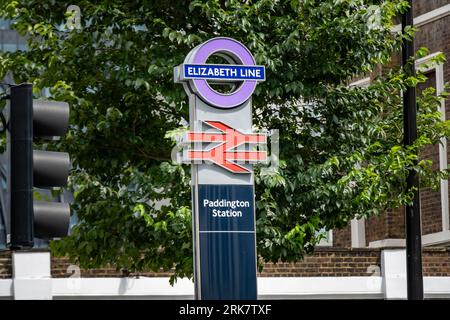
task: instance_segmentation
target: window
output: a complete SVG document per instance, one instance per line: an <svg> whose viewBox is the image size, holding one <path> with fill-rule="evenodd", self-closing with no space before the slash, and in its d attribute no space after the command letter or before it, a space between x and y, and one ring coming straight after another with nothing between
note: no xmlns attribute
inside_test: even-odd
<svg viewBox="0 0 450 320"><path fill-rule="evenodd" d="M321 247L327 246L325 247L332 246L333 244L333 232L334 231L330 230L323 229L319 231L318 230L317 235L321 234L325 235L324 236L317 245L318 246L323 246Z"/></svg>
<svg viewBox="0 0 450 320"><path fill-rule="evenodd" d="M5 52L13 52L19 50L26 50L26 38L20 37L18 33L14 30L10 30L10 21L0 19L0 51Z"/></svg>
<svg viewBox="0 0 450 320"><path fill-rule="evenodd" d="M448 243L450 242L450 232L449 201L448 180L442 180L440 189L442 226L441 227L442 231L423 235L422 240L423 245L430 245ZM416 61L416 67L429 77L428 82L419 89L423 89L424 86L432 86L436 88L436 94L440 94L444 89L444 64L437 64L431 61L436 56L441 52L436 52L420 59ZM446 139L442 139L439 148L439 169L444 170L448 168L447 147L447 143ZM441 113L441 117L444 121L446 118L446 111L445 100L443 99L439 108Z"/></svg>

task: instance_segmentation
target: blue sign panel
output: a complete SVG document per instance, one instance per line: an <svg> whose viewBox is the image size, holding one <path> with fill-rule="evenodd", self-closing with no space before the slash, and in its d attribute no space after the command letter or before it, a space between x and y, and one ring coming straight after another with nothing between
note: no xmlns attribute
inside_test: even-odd
<svg viewBox="0 0 450 320"><path fill-rule="evenodd" d="M202 299L213 300L257 300L255 233L226 233L215 233L200 233L200 254L202 258L200 262L201 282L201 295Z"/></svg>
<svg viewBox="0 0 450 320"><path fill-rule="evenodd" d="M198 184L199 235L200 257L200 276L201 298L206 299L252 300L257 298L256 271L255 227L254 204L254 185L206 185Z"/></svg>
<svg viewBox="0 0 450 320"><path fill-rule="evenodd" d="M210 79L231 81L235 81L239 80L244 81L244 80L265 81L265 66L230 65L197 64L183 64L183 79Z"/></svg>
<svg viewBox="0 0 450 320"><path fill-rule="evenodd" d="M199 185L199 210L199 231L254 231L255 218L254 217L254 191L252 185Z"/></svg>

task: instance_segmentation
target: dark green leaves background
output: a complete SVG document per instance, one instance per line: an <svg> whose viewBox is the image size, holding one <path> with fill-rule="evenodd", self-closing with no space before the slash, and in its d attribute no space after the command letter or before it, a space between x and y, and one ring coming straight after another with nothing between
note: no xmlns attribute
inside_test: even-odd
<svg viewBox="0 0 450 320"><path fill-rule="evenodd" d="M222 1L107 1L1 1L1 16L14 20L14 29L29 36L28 51L0 54L0 73L13 72L16 82L33 82L37 98L43 88L50 88L51 97L71 103L71 130L56 147L70 152L74 168L69 182L76 198L72 208L80 220L70 237L51 243L55 254L68 255L83 267L95 267L108 264L131 271L154 270L175 268L174 277L192 275L192 255L189 166L171 164L170 153L174 143L170 138L188 117L187 99L181 86L173 83L173 67L181 63L192 48L215 35L232 37L244 43L253 53L258 63L266 66L268 80L258 85L253 98L254 122L259 128L280 130L280 166L276 168L256 168L258 253L264 261L297 261L321 239L320 230L343 227L353 218L378 214L385 208L397 207L410 201L404 182L408 167L417 170L427 185L437 186L446 173L432 172L429 160L416 163L420 149L449 135L449 123L441 122L437 107L441 101L432 90L425 91L419 102L419 138L413 147L402 147L402 110L400 92L405 86L425 82L423 75L412 78L395 69L366 88L346 87L353 77L372 71L377 65L389 62L392 55L399 50L403 39L412 36L413 29L402 35L391 33L394 18L406 9L406 1L366 1L360 0ZM70 17L65 14L68 4L79 5L82 15L82 29L69 30L64 24ZM380 12L378 28L368 23L376 11Z"/></svg>

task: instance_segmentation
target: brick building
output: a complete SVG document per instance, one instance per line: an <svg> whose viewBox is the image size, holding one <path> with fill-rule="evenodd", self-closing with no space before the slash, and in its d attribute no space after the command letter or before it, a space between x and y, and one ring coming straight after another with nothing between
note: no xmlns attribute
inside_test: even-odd
<svg viewBox="0 0 450 320"><path fill-rule="evenodd" d="M283 263L267 264L258 278L258 290L260 298L374 298L399 299L406 298L406 262L404 214L402 209L388 211L378 217L349 221L347 227L340 230L332 230L311 256L307 256L303 262L294 264ZM31 260L27 253L12 254L8 251L0 251L0 298L98 298L102 297L117 298L193 298L193 283L187 279L180 279L173 287L168 284L168 273L152 273L130 274L110 268L82 270L65 259L54 258L44 249ZM448 181L443 181L439 191L421 190L421 197L424 287L425 298L450 298L450 241L449 190ZM440 51L450 57L450 0L414 0L415 25L420 28L415 39L416 49L423 46L429 48L429 56L417 61L417 68ZM432 159L436 169L447 168L450 151L446 142L441 145L429 146L421 157ZM445 64L433 66L425 71L430 76L429 84L435 86L438 91L442 90L443 84L450 81L450 59ZM450 98L442 102L441 111L445 119L450 119ZM358 79L353 85L365 85L371 82L371 77ZM17 45L20 41L5 31ZM393 32L400 30L398 25Z"/></svg>

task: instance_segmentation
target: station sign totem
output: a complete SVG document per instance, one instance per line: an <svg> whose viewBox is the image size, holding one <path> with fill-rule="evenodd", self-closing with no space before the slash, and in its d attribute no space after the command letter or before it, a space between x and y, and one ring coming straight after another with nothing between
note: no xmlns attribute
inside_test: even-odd
<svg viewBox="0 0 450 320"><path fill-rule="evenodd" d="M252 167L254 163L267 161L267 151L263 150L267 142L267 134L263 132L252 132L252 107L251 98L258 81L265 81L265 67L257 65L250 51L241 43L231 38L220 37L211 39L195 47L187 56L183 64L174 68L174 79L176 83L181 83L189 97L189 120L190 130L183 139L184 147L182 157L184 163L191 163L194 260L195 299L217 300L228 299L250 300L257 298L257 269L256 246L254 177ZM232 86L232 92L220 92L211 85L226 83ZM213 56L220 56L230 64L210 64L206 61Z"/></svg>

